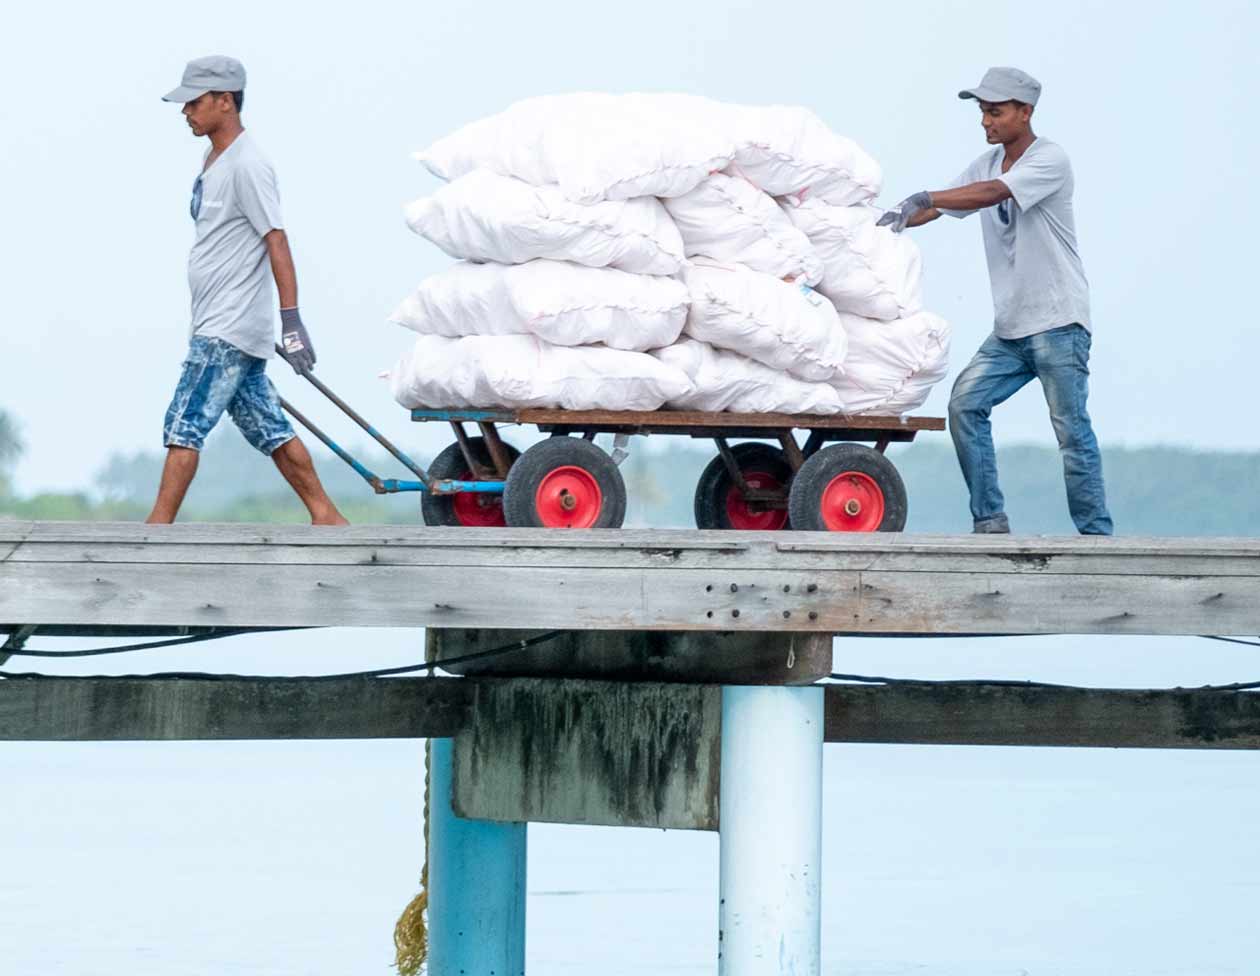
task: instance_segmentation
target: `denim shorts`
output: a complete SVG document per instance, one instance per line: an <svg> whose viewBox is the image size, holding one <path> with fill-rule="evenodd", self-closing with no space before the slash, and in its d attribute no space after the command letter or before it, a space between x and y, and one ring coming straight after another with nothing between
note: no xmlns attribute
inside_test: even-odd
<svg viewBox="0 0 1260 976"><path fill-rule="evenodd" d="M163 444L201 450L207 437L226 411L251 445L268 456L296 435L283 412L277 392L265 373L266 360L248 355L222 339L194 336L173 398L165 416Z"/></svg>

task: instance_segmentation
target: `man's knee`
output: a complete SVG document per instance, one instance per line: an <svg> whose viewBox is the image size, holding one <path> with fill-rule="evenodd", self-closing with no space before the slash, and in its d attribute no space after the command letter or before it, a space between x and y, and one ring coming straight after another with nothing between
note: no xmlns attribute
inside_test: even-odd
<svg viewBox="0 0 1260 976"><path fill-rule="evenodd" d="M960 382L956 382L952 391L948 406L948 414L951 425L968 422L988 415L990 408L975 392L971 385L961 382L964 377L960 377Z"/></svg>

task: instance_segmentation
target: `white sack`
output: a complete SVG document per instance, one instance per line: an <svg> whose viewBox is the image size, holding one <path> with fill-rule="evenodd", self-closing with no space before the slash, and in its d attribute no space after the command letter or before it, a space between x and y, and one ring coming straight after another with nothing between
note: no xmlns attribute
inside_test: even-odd
<svg viewBox="0 0 1260 976"><path fill-rule="evenodd" d="M721 350L695 339L684 339L673 345L653 352L658 359L683 371L693 383L694 391L670 401L669 406L679 409L758 413L777 412L797 414L835 414L844 412L844 406L835 387L826 383L812 383L801 380L737 354Z"/></svg>
<svg viewBox="0 0 1260 976"><path fill-rule="evenodd" d="M534 97L518 102L499 114L471 123L414 156L441 179L453 180L481 166L537 185L558 184L566 197L581 204L646 196L668 197L687 193L709 173L724 168L734 158L735 138L726 107L700 96L672 94L628 94L577 93Z"/></svg>
<svg viewBox="0 0 1260 976"><path fill-rule="evenodd" d="M419 336L411 350L404 354L389 375L393 396L404 408L511 408L540 407L576 410L653 410L690 392L691 383L683 372L646 354L601 347L567 347L551 345L531 335L461 337Z"/></svg>
<svg viewBox="0 0 1260 976"><path fill-rule="evenodd" d="M848 343L838 314L830 302L810 288L736 266L721 268L696 262L684 274L692 302L684 330L690 336L810 381L828 381L842 371Z"/></svg>
<svg viewBox="0 0 1260 976"><path fill-rule="evenodd" d="M903 415L921 406L934 385L946 376L950 341L950 328L945 320L931 313L923 312L905 319L887 323L845 314L840 316L850 337L850 349L844 376L831 381L851 413Z"/></svg>
<svg viewBox="0 0 1260 976"><path fill-rule="evenodd" d="M686 286L677 278L631 274L609 268L590 268L564 262L538 260L519 265L458 263L444 272L429 277L391 314L390 321L420 333L442 336L532 334L553 344L567 346L603 344L619 349L645 351L672 343L679 337L685 321L690 298Z"/></svg>
<svg viewBox="0 0 1260 976"><path fill-rule="evenodd" d="M882 211L868 206L838 207L807 198L802 201L789 198L783 202L788 217L810 240L823 262L824 272L817 288L834 303L838 310L876 319L891 320L913 315L922 310L922 275L920 250L910 237L875 225Z"/></svg>
<svg viewBox="0 0 1260 976"><path fill-rule="evenodd" d="M686 195L665 200L664 204L681 234L687 257L705 257L724 264L740 264L775 277L799 279L810 285L816 284L822 276L823 267L820 258L805 234L795 227L774 199L744 179L723 173L713 173Z"/></svg>
<svg viewBox="0 0 1260 976"><path fill-rule="evenodd" d="M838 205L850 205L874 200L882 186L882 173L878 163L853 140L835 133L809 109L791 106L761 106L757 107L734 107L738 147L735 158L735 170L773 197L794 194Z"/></svg>
<svg viewBox="0 0 1260 976"><path fill-rule="evenodd" d="M660 201L651 197L584 205L571 202L554 186L537 187L481 168L459 178L431 196L414 201L403 208L409 227L455 258L516 265L537 258L565 260L592 267L613 267L633 273L665 275L678 273L684 260L682 238Z"/></svg>

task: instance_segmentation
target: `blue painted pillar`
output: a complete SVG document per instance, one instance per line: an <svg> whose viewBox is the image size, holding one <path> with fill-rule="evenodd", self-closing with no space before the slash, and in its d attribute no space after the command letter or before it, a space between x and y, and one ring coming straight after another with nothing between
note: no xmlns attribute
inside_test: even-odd
<svg viewBox="0 0 1260 976"><path fill-rule="evenodd" d="M823 693L822 687L727 687L723 689L720 794L720 849L719 976L818 976L821 968L821 852Z"/></svg>
<svg viewBox="0 0 1260 976"><path fill-rule="evenodd" d="M430 893L428 915L430 939L428 973L432 976L523 976L525 965L525 913L527 824L469 820L455 816L452 808L453 739L431 739L428 864Z"/></svg>

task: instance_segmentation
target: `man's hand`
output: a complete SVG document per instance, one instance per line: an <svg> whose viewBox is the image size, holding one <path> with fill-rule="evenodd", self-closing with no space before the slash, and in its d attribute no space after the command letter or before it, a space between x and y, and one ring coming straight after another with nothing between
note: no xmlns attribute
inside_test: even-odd
<svg viewBox="0 0 1260 976"><path fill-rule="evenodd" d="M901 233L906 227L911 218L920 211L931 209L933 205L930 192L922 191L911 196L900 202L895 209L887 211L877 222L877 226L888 227L895 233Z"/></svg>
<svg viewBox="0 0 1260 976"><path fill-rule="evenodd" d="M312 369L316 362L316 357L309 334L302 322L298 308L281 308L282 333L280 355L299 375Z"/></svg>

